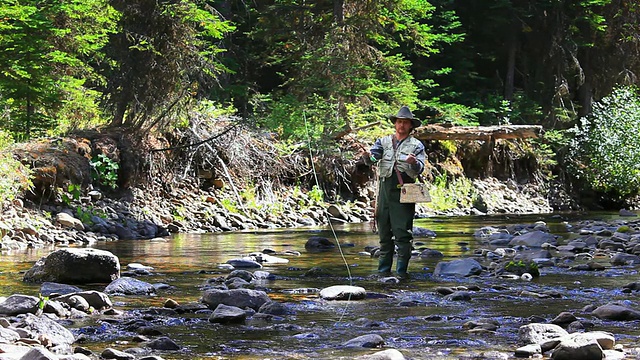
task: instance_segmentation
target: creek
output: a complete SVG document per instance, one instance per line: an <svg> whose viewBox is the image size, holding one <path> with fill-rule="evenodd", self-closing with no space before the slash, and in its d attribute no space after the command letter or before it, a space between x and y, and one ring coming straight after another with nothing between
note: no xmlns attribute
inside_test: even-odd
<svg viewBox="0 0 640 360"><path fill-rule="evenodd" d="M249 319L244 325L226 325L209 323L207 314L184 314L179 317L156 317L153 326L182 346L182 350L161 353L162 358L181 360L199 358L218 359L350 359L376 350L342 348L339 344L361 335L374 333L383 336L387 347L399 349L409 359L447 359L478 356L496 351L512 356L515 349L523 345L518 343L518 327L531 322L549 322L562 311L569 311L596 330L609 331L626 348L640 347L638 322L602 321L580 310L587 305L602 305L613 300L625 301L632 307L638 307L637 296L621 292L623 285L637 280L637 268L632 266L608 267L603 271L569 271L566 267L541 267L541 276L531 281L501 279L485 275L461 279L438 279L431 276L437 263L474 255L474 250L485 247L473 239L473 232L483 226L546 222L553 233L562 236L561 244L576 235L568 232L564 223L586 218L610 220L618 217L614 214L547 214L541 215L466 217L438 217L417 219L414 225L432 230L438 235L434 238L416 238L414 247L439 250L445 258L427 259L412 259L409 270L413 279L394 284L382 283L373 277L378 261L362 253L366 246L377 245L377 236L371 232L369 224L332 225L341 247L325 252L307 252L303 246L310 236L334 237L331 227L284 229L207 234L178 234L164 240L125 240L95 243L92 247L110 251L119 258L123 271L128 263L140 263L154 268L152 275L139 277L143 281L170 285L155 296L113 296L114 308L140 315L150 307L161 307L169 297L179 303L198 302L208 280L229 274L217 266L233 258L267 249L281 253L287 250L299 251L301 256L288 256L289 263L268 265L262 269L276 276L261 283L273 300L285 303L295 314L269 319ZM37 296L39 285L22 283L22 275L39 258L48 254L53 248L0 253L0 297L18 293ZM108 347L121 350L138 346L132 340L132 334L95 320L69 321L64 324L78 334L90 332L89 341L81 345L98 353ZM364 287L372 296L360 301L326 301L311 293L302 293L296 289L321 289L328 286L349 284ZM471 301L449 301L433 290L441 286L474 288ZM496 332L469 333L463 326L468 321L494 319L499 325ZM560 297L536 298L519 295L522 290L540 293L555 293ZM313 267L323 268L330 276L308 277L304 274ZM103 290L105 283L80 286L86 290Z"/></svg>

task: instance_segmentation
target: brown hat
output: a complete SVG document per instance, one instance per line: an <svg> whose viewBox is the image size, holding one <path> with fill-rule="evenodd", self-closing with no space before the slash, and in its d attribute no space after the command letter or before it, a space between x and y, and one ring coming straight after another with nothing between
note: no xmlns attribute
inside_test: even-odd
<svg viewBox="0 0 640 360"><path fill-rule="evenodd" d="M389 118L391 122L395 124L395 123L397 119L408 119L412 121L412 128L416 128L422 125L421 121L418 119L416 119L410 110L407 106L402 106L398 112L397 115L390 115Z"/></svg>

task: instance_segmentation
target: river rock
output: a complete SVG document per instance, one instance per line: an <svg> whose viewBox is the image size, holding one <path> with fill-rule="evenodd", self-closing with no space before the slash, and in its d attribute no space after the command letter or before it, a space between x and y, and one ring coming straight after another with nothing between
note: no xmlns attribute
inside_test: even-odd
<svg viewBox="0 0 640 360"><path fill-rule="evenodd" d="M634 309L624 306L616 304L611 303L599 307L592 311L592 315L593 315L600 319L606 320L621 321L640 320L640 312Z"/></svg>
<svg viewBox="0 0 640 360"><path fill-rule="evenodd" d="M55 251L37 261L32 268L27 271L22 279L26 282L42 283L46 281L73 284L96 283L108 283L120 277L120 266L119 259L114 255L108 251L89 248L67 248Z"/></svg>
<svg viewBox="0 0 640 360"><path fill-rule="evenodd" d="M262 268L263 266L258 262L252 259L248 258L239 258L237 259L231 259L226 262L226 263L230 265L234 268Z"/></svg>
<svg viewBox="0 0 640 360"><path fill-rule="evenodd" d="M595 338L579 333L575 333L568 336L563 337L560 342L555 348L550 357L555 360L573 360L577 359L584 360L602 360L604 357L603 349Z"/></svg>
<svg viewBox="0 0 640 360"><path fill-rule="evenodd" d="M246 289L232 289L228 290L214 289L206 290L202 297L202 302L206 304L211 309L215 309L220 304L239 307L244 309L248 307L257 311L263 304L271 300L265 292L256 290Z"/></svg>
<svg viewBox="0 0 640 360"><path fill-rule="evenodd" d="M467 291L455 291L455 292L445 296L444 298L445 300L454 301L469 301L472 299L471 292Z"/></svg>
<svg viewBox="0 0 640 360"><path fill-rule="evenodd" d="M128 277L122 277L111 282L105 289L104 292L109 295L150 295L155 294L156 291L154 286L151 284L134 278Z"/></svg>
<svg viewBox="0 0 640 360"><path fill-rule="evenodd" d="M416 237L430 237L435 238L437 235L434 231L429 229L418 227L413 227L412 232L413 236Z"/></svg>
<svg viewBox="0 0 640 360"><path fill-rule="evenodd" d="M548 341L560 338L568 335L568 332L558 325L552 324L533 323L519 327L518 335L519 341L524 344L543 344Z"/></svg>
<svg viewBox="0 0 640 360"><path fill-rule="evenodd" d="M553 324L558 325L560 326L569 324L577 320L577 318L572 313L568 312L562 312L556 316L551 322Z"/></svg>
<svg viewBox="0 0 640 360"><path fill-rule="evenodd" d="M168 337L164 336L153 340L146 343L146 346L150 348L155 350L168 351L174 351L182 349L177 343Z"/></svg>
<svg viewBox="0 0 640 360"><path fill-rule="evenodd" d="M90 306L97 310L102 310L112 308L113 305L109 297L105 293L92 290L89 291L83 291L75 293L64 295L56 298L57 301L68 302L70 298L75 296L79 296L83 298L87 301Z"/></svg>
<svg viewBox="0 0 640 360"><path fill-rule="evenodd" d="M35 338L43 337L49 340L52 348L56 348L62 352L70 350L70 345L76 341L73 333L55 321L45 316L38 316L31 314L27 314L23 317L19 318L19 321L13 324L14 327L23 329L32 332Z"/></svg>
<svg viewBox="0 0 640 360"><path fill-rule="evenodd" d="M290 263L288 259L278 257L271 255L258 252L254 252L256 253L251 253L246 259L255 261L262 264L283 264Z"/></svg>
<svg viewBox="0 0 640 360"><path fill-rule="evenodd" d="M5 315L12 316L29 313L35 314L38 308L39 298L32 296L17 294L15 294L10 296L1 303L0 304L0 314Z"/></svg>
<svg viewBox="0 0 640 360"><path fill-rule="evenodd" d="M239 278L247 282L247 283L251 282L254 278L254 274L246 270L243 270L239 269L241 270L234 270L230 273L228 274L226 278L227 280L235 278Z"/></svg>
<svg viewBox="0 0 640 360"><path fill-rule="evenodd" d="M82 291L82 289L76 286L66 284L62 284L53 282L44 282L40 287L39 293L44 296L59 295L64 295Z"/></svg>
<svg viewBox="0 0 640 360"><path fill-rule="evenodd" d="M459 276L466 277L474 275L479 275L482 271L482 266L476 260L469 258L464 259L460 259L447 262L440 262L437 264L433 274L433 276L437 277L448 276L452 277Z"/></svg>
<svg viewBox="0 0 640 360"><path fill-rule="evenodd" d="M540 344L530 344L519 348L515 350L515 356L518 358L530 358L538 354L542 354L542 350Z"/></svg>
<svg viewBox="0 0 640 360"><path fill-rule="evenodd" d="M623 289L626 289L630 291L636 291L640 290L640 282L638 281L634 281L636 282L632 282L625 285L623 285Z"/></svg>
<svg viewBox="0 0 640 360"><path fill-rule="evenodd" d="M64 212L61 212L56 215L56 222L62 226L65 227L72 228L76 230L84 230L84 226L81 220L80 220L76 218L71 215Z"/></svg>
<svg viewBox="0 0 640 360"><path fill-rule="evenodd" d="M57 356L45 348L41 347L32 348L25 354L19 360L58 360Z"/></svg>
<svg viewBox="0 0 640 360"><path fill-rule="evenodd" d="M489 235L486 242L493 246L507 246L510 242L515 236L511 234L502 232L498 232L500 233L496 233Z"/></svg>
<svg viewBox="0 0 640 360"><path fill-rule="evenodd" d="M280 316L285 315L292 313L288 308L287 306L279 302L273 301L269 301L261 306L258 311L258 313L261 313Z"/></svg>
<svg viewBox="0 0 640 360"><path fill-rule="evenodd" d="M135 355L111 348L106 348L100 355L100 357L104 359L126 360L135 360Z"/></svg>
<svg viewBox="0 0 640 360"><path fill-rule="evenodd" d="M367 334L352 339L347 341L342 344L343 347L347 347L351 348L355 347L372 348L378 348L384 346L384 339L380 335L376 334Z"/></svg>
<svg viewBox="0 0 640 360"><path fill-rule="evenodd" d="M327 238L316 236L314 236L309 238L305 244L305 249L309 251L321 251L330 250L335 248L335 244Z"/></svg>
<svg viewBox="0 0 640 360"><path fill-rule="evenodd" d="M399 351L395 349L386 349L388 350L379 351L375 353L361 356L354 358L360 360L404 360L406 359L403 354Z"/></svg>
<svg viewBox="0 0 640 360"><path fill-rule="evenodd" d="M361 287L345 285L336 285L325 288L320 291L320 297L326 300L361 300L366 298L366 290Z"/></svg>
<svg viewBox="0 0 640 360"><path fill-rule="evenodd" d="M73 295L68 298L66 302L70 307L78 310L84 312L89 312L91 308L87 300L82 297L77 295Z"/></svg>
<svg viewBox="0 0 640 360"><path fill-rule="evenodd" d="M538 230L519 235L514 237L509 243L510 246L514 246L523 245L532 248L540 248L546 243L553 245L557 245L557 240L555 236L549 233Z"/></svg>
<svg viewBox="0 0 640 360"><path fill-rule="evenodd" d="M0 343L12 343L20 339L21 337L17 332L11 329L0 327Z"/></svg>
<svg viewBox="0 0 640 360"><path fill-rule="evenodd" d="M232 323L244 323L247 316L247 313L241 308L235 306L231 306L220 303L209 317L209 321L215 323L231 324Z"/></svg>
<svg viewBox="0 0 640 360"><path fill-rule="evenodd" d="M437 250L433 249L427 249L429 248L425 249L422 249L419 255L420 258L440 258L444 257L444 254L441 252Z"/></svg>
<svg viewBox="0 0 640 360"><path fill-rule="evenodd" d="M618 266L627 265L636 265L640 264L640 256L633 254L624 253L620 252L621 253L616 253L611 260L611 264L614 265L620 265Z"/></svg>

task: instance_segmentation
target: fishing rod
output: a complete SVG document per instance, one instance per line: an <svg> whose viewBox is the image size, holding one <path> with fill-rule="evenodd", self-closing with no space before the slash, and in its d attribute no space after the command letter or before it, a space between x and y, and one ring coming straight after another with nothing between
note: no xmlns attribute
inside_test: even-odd
<svg viewBox="0 0 640 360"><path fill-rule="evenodd" d="M353 286L353 280L349 265L343 251L336 233L329 216L325 210L325 216L327 217L328 223L334 238L341 257L345 265L348 274L349 284L351 286ZM303 109L303 117L309 150L309 154L315 181L319 190L321 187L318 178L313 157L313 151L311 145L311 138L309 132L308 125L306 117L306 113ZM351 292L346 301L345 306L341 315L336 324L341 322L346 313L348 307L351 300Z"/></svg>

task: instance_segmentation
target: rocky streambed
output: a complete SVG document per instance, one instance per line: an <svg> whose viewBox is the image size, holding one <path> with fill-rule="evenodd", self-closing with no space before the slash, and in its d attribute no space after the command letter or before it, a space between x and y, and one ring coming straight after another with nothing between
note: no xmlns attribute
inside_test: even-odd
<svg viewBox="0 0 640 360"><path fill-rule="evenodd" d="M184 254L156 254L156 246L163 249L177 239L135 240L128 243L144 242L145 250L135 254L122 248L118 242L97 241L92 248L58 248L19 276L37 285L41 298L32 294L6 294L0 308L3 315L0 358L111 358L118 359L215 357L220 358L365 358L386 359L421 358L508 359L518 357L548 357L560 359L638 358L640 343L636 329L640 314L637 295L640 286L635 279L640 261L640 222L627 211L607 221L581 220L565 221L549 215L548 222L515 223L480 217L475 219L473 231L462 227L463 218L444 218L430 222L437 230L418 228L413 259L411 280L403 281L394 277L378 278L374 273L376 258L375 237L356 231L339 232L339 250L327 231L282 232L273 234L240 232L227 239L208 242L199 237L196 252L227 243L228 250L201 260L194 256L192 266L172 266L166 262L182 263ZM349 265L350 273L346 274L341 258ZM256 248L267 243L274 246Z"/></svg>

